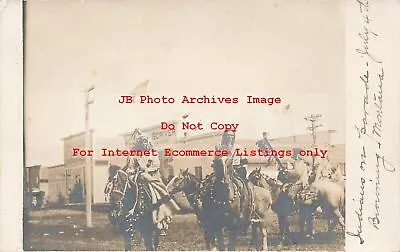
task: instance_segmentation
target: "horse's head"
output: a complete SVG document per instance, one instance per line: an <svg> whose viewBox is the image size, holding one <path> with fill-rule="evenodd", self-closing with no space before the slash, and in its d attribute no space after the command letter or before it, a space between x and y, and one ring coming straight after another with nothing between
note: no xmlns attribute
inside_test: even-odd
<svg viewBox="0 0 400 252"><path fill-rule="evenodd" d="M115 184L117 172L121 167L115 165L111 165L109 168L109 176L105 187L104 189L105 199L107 202L113 189Z"/></svg>
<svg viewBox="0 0 400 252"><path fill-rule="evenodd" d="M227 173L227 166L224 162L220 157L215 157L212 163L212 168L214 169L216 181L222 182L222 184L227 184L229 179L229 177ZM230 160L226 161L229 162L229 161Z"/></svg>
<svg viewBox="0 0 400 252"><path fill-rule="evenodd" d="M117 166L110 167L110 172L109 176L104 192L110 204L110 211L108 215L109 220L112 225L117 233L125 232L125 218L123 202L124 197L126 193L127 187L129 187L128 175L125 170Z"/></svg>
<svg viewBox="0 0 400 252"><path fill-rule="evenodd" d="M269 177L261 173L261 167L259 167L254 170L248 175L248 180L255 185L258 186L265 188L269 188L271 186L268 181Z"/></svg>
<svg viewBox="0 0 400 252"><path fill-rule="evenodd" d="M186 193L194 193L198 188L198 186L200 182L193 174L189 173L188 169L184 169L186 170L180 170L180 172L178 176L173 177L167 186L168 190L172 195L182 191Z"/></svg>
<svg viewBox="0 0 400 252"><path fill-rule="evenodd" d="M288 171L286 170L279 170L279 172L277 176L277 180L281 181L283 183L287 182L288 178Z"/></svg>
<svg viewBox="0 0 400 252"><path fill-rule="evenodd" d="M112 188L109 193L110 204L114 204L121 205L122 203L123 198L124 198L128 188L130 187L128 176L127 172L123 169L119 169L116 173L111 182L112 184Z"/></svg>
<svg viewBox="0 0 400 252"><path fill-rule="evenodd" d="M261 169L261 167L259 167L250 172L250 174L248 176L248 180L255 185L260 186L262 178Z"/></svg>

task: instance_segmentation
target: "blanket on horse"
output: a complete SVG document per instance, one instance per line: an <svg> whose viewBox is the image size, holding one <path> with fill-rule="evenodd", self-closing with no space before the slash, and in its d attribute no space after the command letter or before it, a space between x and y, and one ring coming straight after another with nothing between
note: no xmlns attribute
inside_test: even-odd
<svg viewBox="0 0 400 252"><path fill-rule="evenodd" d="M170 198L169 194L167 191L166 187L159 176L160 175L155 174L151 175L148 173L139 173L136 181L131 181L132 184L136 183L140 183L146 186L139 187L139 190L145 190L151 200L152 205L152 209L153 223L155 225L160 229L167 229L170 222L173 215L180 211L179 207L174 200ZM128 212L132 213L136 210L133 208ZM136 199L137 201L140 199Z"/></svg>
<svg viewBox="0 0 400 252"><path fill-rule="evenodd" d="M243 179L238 175L232 175L232 180L236 188L240 201L239 207L240 213L240 218L244 221L242 222L247 223L250 219L253 212L253 196L252 191L247 181Z"/></svg>
<svg viewBox="0 0 400 252"><path fill-rule="evenodd" d="M203 201L208 202L209 199L212 204L217 206L234 208L237 207L241 221L245 224L250 223L250 218L253 212L253 195L252 190L247 181L243 179L239 176L235 174L232 174L231 179L232 182L230 186L226 187L228 185L219 183L216 179L215 172L206 177L202 184L201 196L203 197Z"/></svg>

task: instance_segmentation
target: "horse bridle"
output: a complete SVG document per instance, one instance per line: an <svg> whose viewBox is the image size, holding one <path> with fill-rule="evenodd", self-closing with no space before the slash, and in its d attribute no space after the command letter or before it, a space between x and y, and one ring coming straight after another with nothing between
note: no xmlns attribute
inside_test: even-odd
<svg viewBox="0 0 400 252"><path fill-rule="evenodd" d="M200 194L199 190L201 185L201 181L199 184L196 184L196 190L195 190L191 193L186 193L183 188L177 191L173 192L171 192L172 196L179 192L184 192L184 193L189 201L190 203L190 199L192 196L195 197L193 203L195 205L197 205L196 200L199 196ZM186 182L190 181L190 175L188 174L186 175L180 175L182 176L182 180L175 186L179 188L180 188L183 183Z"/></svg>
<svg viewBox="0 0 400 252"><path fill-rule="evenodd" d="M129 182L128 174L124 171L119 169L113 178L113 180L108 183L109 184L106 186L111 188L107 194L106 193L106 197L109 196L114 192L119 194L122 196L120 200L117 202L115 202L116 205L120 207L122 206L122 202L124 199L128 188L131 188L131 186ZM126 179L123 191L121 191L115 188L116 180L118 179L119 173L123 173L128 178ZM135 205L136 207L136 203L135 201ZM107 186L110 185L111 183L111 186Z"/></svg>
<svg viewBox="0 0 400 252"><path fill-rule="evenodd" d="M180 181L179 182L176 186L176 187L180 188L183 183L188 180L189 175L179 175L182 176L182 180ZM184 191L182 189L178 191L175 192L173 191L170 193L173 194L173 195L179 192ZM196 193L194 193L189 194L192 195Z"/></svg>

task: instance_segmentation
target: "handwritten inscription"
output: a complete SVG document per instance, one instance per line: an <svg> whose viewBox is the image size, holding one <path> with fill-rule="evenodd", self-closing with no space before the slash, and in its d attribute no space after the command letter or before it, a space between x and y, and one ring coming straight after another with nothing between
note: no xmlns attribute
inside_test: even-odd
<svg viewBox="0 0 400 252"><path fill-rule="evenodd" d="M378 74L379 81L377 93L374 93L374 103L376 111L376 116L375 121L373 124L372 130L372 134L377 137L380 138L382 137L383 115L383 89L384 71L382 67L381 69L381 73Z"/></svg>
<svg viewBox="0 0 400 252"><path fill-rule="evenodd" d="M364 204L365 186L365 182L366 182L364 178L361 178L360 180L361 184L360 188L359 199L358 198L359 207L354 213L356 214L358 221L357 227L356 230L357 230L356 233L348 231L346 232L349 236L356 237L359 239L360 244L362 244L364 243L364 239L361 235L363 232L363 228L362 230L363 224L363 214Z"/></svg>
<svg viewBox="0 0 400 252"><path fill-rule="evenodd" d="M369 14L369 12L370 4L368 0L366 1L356 0L359 5L359 10L362 16L364 25L363 26L362 31L358 34L361 39L363 44L361 48L357 48L355 51L363 56L367 56L369 60L371 60L376 63L382 63L382 61L372 54L370 50L370 40L375 37L378 37L378 34L372 31L369 27L369 25L371 21Z"/></svg>
<svg viewBox="0 0 400 252"><path fill-rule="evenodd" d="M358 36L360 39L360 46L355 51L360 58L362 72L358 75L361 87L361 113L354 126L356 130L356 135L361 147L359 166L360 182L359 190L356 197L352 200L357 203L353 212L354 216L357 220L355 227L348 227L346 234L352 237L357 238L360 244L365 244L365 233L363 229L368 223L375 230L379 230L384 216L381 215L382 198L381 185L383 184L382 179L382 172L393 172L397 169L391 163L385 160L383 139L384 125L384 73L383 61L373 51L374 40L379 38L379 34L371 29L372 21L370 14L371 5L369 1L356 0L358 5L361 19L361 27ZM374 195L366 195L366 192L371 192L366 188L370 188ZM376 169L374 173L372 169Z"/></svg>

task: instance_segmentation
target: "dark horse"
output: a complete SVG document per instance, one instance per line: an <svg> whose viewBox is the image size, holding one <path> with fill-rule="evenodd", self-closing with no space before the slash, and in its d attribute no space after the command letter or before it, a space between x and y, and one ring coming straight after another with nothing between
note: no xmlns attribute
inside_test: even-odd
<svg viewBox="0 0 400 252"><path fill-rule="evenodd" d="M179 175L174 177L168 185L169 190L172 195L177 193L183 191L195 213L203 229L206 243L206 249L211 250L212 245L215 245L215 240L216 236L214 223L216 216L222 216L219 212L211 212L204 203L206 193L206 189L214 184L215 178L215 174L212 174L202 181L192 174L186 170L181 171ZM252 215L252 232L253 244L256 245L258 250L268 250L267 234L268 216L270 213L272 202L270 192L263 188L250 184L249 187L253 197L252 207L255 209ZM224 245L220 240L219 249L222 250ZM233 226L227 226L230 233ZM229 237L236 239L236 237L233 237L231 232ZM234 247L230 247L230 250L234 250ZM218 225L223 225L220 223L215 223ZM261 242L259 237L261 233ZM218 214L214 217L211 215ZM233 219L238 217L232 216ZM224 209L220 209L217 211L221 211ZM227 204L219 203L223 205Z"/></svg>
<svg viewBox="0 0 400 252"><path fill-rule="evenodd" d="M212 177L208 176L204 181L200 181L194 174L192 174L187 170L181 170L178 176L173 177L167 186L169 193L173 196L177 193L182 191L187 199L191 207L196 215L200 225L203 230L206 243L206 249L211 250L215 245L215 238L209 231L210 229L206 225L210 223L205 220L205 213L203 207L203 201L205 184L212 182Z"/></svg>
<svg viewBox="0 0 400 252"><path fill-rule="evenodd" d="M232 164L224 163L221 158L215 158L213 164L215 175L213 183L206 185L203 198L203 205L205 218L205 225L207 229L207 233L212 237L216 238L218 250L225 250L223 232L225 228L228 232L229 237L228 250L235 250L236 246L237 235L242 231L247 229L250 223L252 208L252 194L246 184L234 173ZM230 162L229 158L226 162Z"/></svg>
<svg viewBox="0 0 400 252"><path fill-rule="evenodd" d="M104 191L109 198L111 206L109 216L110 221L117 232L123 236L125 250L130 251L132 246L133 234L134 229L139 231L143 240L146 250L152 251L157 250L159 242L160 231L153 222L152 212L154 208L149 191L148 185L137 180L135 183L131 183L125 170L127 168L119 169L118 168L114 171L115 175L110 177L107 185Z"/></svg>

